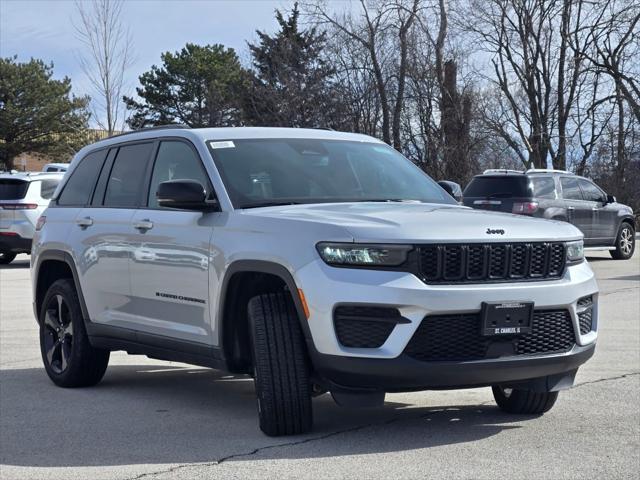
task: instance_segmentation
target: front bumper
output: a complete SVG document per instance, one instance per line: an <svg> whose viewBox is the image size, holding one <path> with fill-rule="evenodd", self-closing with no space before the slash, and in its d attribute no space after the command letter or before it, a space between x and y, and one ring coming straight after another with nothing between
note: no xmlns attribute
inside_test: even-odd
<svg viewBox="0 0 640 480"><path fill-rule="evenodd" d="M427 285L413 275L401 272L332 268L321 262L312 262L296 272L296 283L304 292L310 314L303 327L316 373L330 384L350 388L372 388L386 391L439 388L454 388L491 385L498 383L515 382L573 372L593 354L597 337L598 315L598 289L593 272L586 261L580 264L568 267L562 278L550 281L453 285ZM547 354L502 356L488 359L452 362L444 361L433 362L414 359L403 353L422 321L429 315L476 313L480 311L482 302L502 302L507 301L532 301L539 310L563 309L570 313L576 345L569 351ZM343 304L354 304L395 307L408 322L396 325L384 343L378 348L352 348L343 346L337 338L333 320L334 307ZM589 332L580 333L577 301L586 296L593 296L592 327Z"/></svg>
<svg viewBox="0 0 640 480"><path fill-rule="evenodd" d="M393 359L359 358L317 354L312 356L313 364L320 378L328 383L329 389L340 388L364 390L378 390L386 392L437 389L451 389L489 386L499 384L516 384L538 379L561 377L565 374L570 374L591 357L595 350L595 343L587 346L576 346L569 352L554 355L507 357L476 361L460 362L422 362L403 355ZM554 390L554 385L550 384L541 390Z"/></svg>

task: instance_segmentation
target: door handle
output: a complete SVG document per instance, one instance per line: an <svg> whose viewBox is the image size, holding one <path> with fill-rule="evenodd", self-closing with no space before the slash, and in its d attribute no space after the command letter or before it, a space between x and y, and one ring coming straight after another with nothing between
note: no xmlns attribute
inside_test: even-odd
<svg viewBox="0 0 640 480"><path fill-rule="evenodd" d="M85 218L76 219L76 224L80 227L84 229L88 227L93 225L93 219L90 217L83 217Z"/></svg>
<svg viewBox="0 0 640 480"><path fill-rule="evenodd" d="M146 219L133 223L134 228L143 231L149 230L153 228L153 224L150 220Z"/></svg>
<svg viewBox="0 0 640 480"><path fill-rule="evenodd" d="M568 209L570 212L574 211L574 207L568 207Z"/></svg>

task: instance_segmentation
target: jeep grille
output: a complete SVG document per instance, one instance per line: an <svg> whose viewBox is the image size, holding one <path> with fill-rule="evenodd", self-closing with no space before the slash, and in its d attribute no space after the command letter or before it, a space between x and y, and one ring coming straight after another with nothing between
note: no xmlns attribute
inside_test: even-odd
<svg viewBox="0 0 640 480"><path fill-rule="evenodd" d="M481 282L521 281L540 279L559 278L564 274L566 257L564 243L523 243L503 244L488 243L484 244L438 244L418 246L419 270L422 280L429 284L443 284Z"/></svg>

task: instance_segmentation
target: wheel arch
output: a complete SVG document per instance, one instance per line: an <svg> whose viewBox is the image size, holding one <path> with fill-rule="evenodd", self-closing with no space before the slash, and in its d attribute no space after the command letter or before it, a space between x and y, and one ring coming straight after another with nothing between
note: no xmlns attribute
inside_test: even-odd
<svg viewBox="0 0 640 480"><path fill-rule="evenodd" d="M44 297L49 287L57 280L61 278L70 278L73 282L80 301L80 305L83 317L85 321L89 320L88 310L82 292L76 267L72 257L69 253L61 250L48 250L39 254L34 272L36 280L34 287L34 311L36 319L39 323L39 315Z"/></svg>
<svg viewBox="0 0 640 480"><path fill-rule="evenodd" d="M250 366L250 348L246 304L250 298L259 294L285 290L289 292L297 313L308 348L312 345L309 328L306 322L305 310L299 295L297 286L289 270L284 266L275 262L254 260L239 260L234 262L227 268L220 292L220 300L217 317L218 321L219 343L230 371L247 373Z"/></svg>
<svg viewBox="0 0 640 480"><path fill-rule="evenodd" d="M620 221L618 225L618 231L624 223L628 223L634 230L635 231L636 230L635 219L633 215L625 215L620 218Z"/></svg>

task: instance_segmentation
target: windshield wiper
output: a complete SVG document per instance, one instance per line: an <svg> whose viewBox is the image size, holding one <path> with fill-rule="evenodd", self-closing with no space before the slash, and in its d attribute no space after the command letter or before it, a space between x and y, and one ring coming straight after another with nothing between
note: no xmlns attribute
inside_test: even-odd
<svg viewBox="0 0 640 480"><path fill-rule="evenodd" d="M302 204L300 202L287 200L285 201L271 201L251 203L248 204L244 204L240 207L243 209L255 208L275 206L296 205Z"/></svg>

